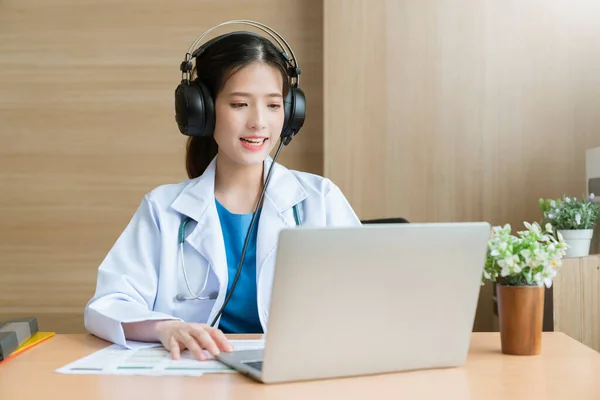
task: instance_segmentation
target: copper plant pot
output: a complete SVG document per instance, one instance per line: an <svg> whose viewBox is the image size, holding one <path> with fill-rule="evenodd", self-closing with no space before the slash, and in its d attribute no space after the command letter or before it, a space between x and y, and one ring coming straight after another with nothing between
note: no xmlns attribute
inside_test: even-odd
<svg viewBox="0 0 600 400"><path fill-rule="evenodd" d="M497 284L497 297L502 353L512 355L539 355L541 351L545 286L508 286Z"/></svg>

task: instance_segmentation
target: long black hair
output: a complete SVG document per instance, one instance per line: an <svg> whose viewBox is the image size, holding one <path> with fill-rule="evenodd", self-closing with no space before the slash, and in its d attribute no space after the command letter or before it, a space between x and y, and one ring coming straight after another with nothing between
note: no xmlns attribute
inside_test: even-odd
<svg viewBox="0 0 600 400"><path fill-rule="evenodd" d="M257 61L263 62L276 68L281 72L283 80L283 97L289 90L289 85L286 62L277 46L264 37L252 35L231 35L214 43L203 52L196 61L195 75L201 78L215 101L217 96L223 88L228 78L236 72L248 65ZM202 175L218 151L218 146L213 136L208 137L190 137L187 142L186 153L186 170L189 178L195 178Z"/></svg>

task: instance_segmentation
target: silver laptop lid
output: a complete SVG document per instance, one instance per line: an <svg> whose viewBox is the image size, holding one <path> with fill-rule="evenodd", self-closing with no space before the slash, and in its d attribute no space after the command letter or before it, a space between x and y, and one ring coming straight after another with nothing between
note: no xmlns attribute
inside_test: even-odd
<svg viewBox="0 0 600 400"><path fill-rule="evenodd" d="M297 228L280 231L262 376L263 381L268 382L348 376L415 369L461 365L466 358L479 294L487 243L491 228L488 223L406 224L369 225L350 228Z"/></svg>

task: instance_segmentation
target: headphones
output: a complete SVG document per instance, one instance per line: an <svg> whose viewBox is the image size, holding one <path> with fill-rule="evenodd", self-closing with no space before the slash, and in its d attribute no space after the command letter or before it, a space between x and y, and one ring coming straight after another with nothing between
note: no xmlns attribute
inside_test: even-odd
<svg viewBox="0 0 600 400"><path fill-rule="evenodd" d="M209 137L213 135L215 126L215 108L214 101L200 75L192 82L191 77L193 67L191 59L194 58L197 65L199 58L209 47L225 38L238 35L260 36L251 32L232 32L215 37L194 51L198 43L209 33L220 26L232 24L245 24L256 28L268 34L280 47L280 53L286 64L286 69L290 84L289 90L284 99L284 108L285 118L280 138L286 146L298 132L303 125L305 119L306 105L305 95L299 87L299 76L301 72L292 48L280 35L271 28L259 22L248 20L233 20L224 22L209 29L196 39L185 54L185 58L180 67L182 79L175 91L175 118L180 131L184 135L195 137ZM289 56L285 47L289 50Z"/></svg>

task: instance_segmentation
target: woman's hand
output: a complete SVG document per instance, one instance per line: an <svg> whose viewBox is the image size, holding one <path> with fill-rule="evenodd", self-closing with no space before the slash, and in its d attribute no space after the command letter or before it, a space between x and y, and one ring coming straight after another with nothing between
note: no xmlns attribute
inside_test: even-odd
<svg viewBox="0 0 600 400"><path fill-rule="evenodd" d="M164 348L171 352L172 359L177 360L184 349L188 349L198 360L207 360L208 358L204 351L206 350L213 356L218 354L222 351L230 352L234 350L223 333L218 329L202 323L188 323L180 321L167 320L156 323L156 330L158 337Z"/></svg>

